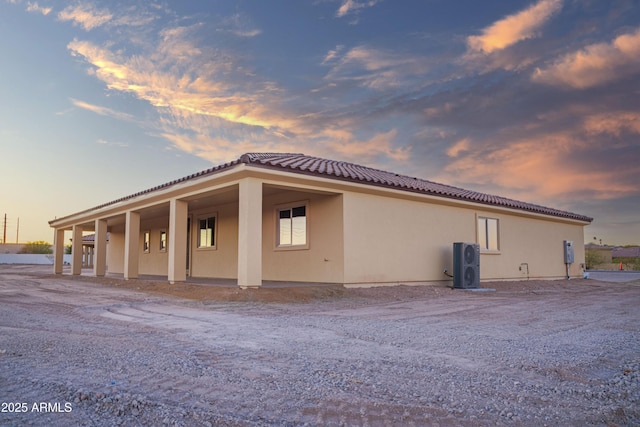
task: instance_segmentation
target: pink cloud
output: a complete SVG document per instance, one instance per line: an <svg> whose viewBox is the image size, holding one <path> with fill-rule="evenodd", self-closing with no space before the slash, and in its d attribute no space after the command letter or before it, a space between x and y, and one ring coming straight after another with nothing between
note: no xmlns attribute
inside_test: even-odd
<svg viewBox="0 0 640 427"><path fill-rule="evenodd" d="M632 111L616 111L605 113L590 115L585 118L584 127L587 132L593 134L609 134L618 137L624 132L640 134L640 113Z"/></svg>
<svg viewBox="0 0 640 427"><path fill-rule="evenodd" d="M557 86L565 86L576 89L582 89L600 85L640 72L640 28L633 32L619 36L610 43L600 43L590 45L579 51L567 54L549 67L542 69L537 69L532 76L533 81L540 83Z"/></svg>
<svg viewBox="0 0 640 427"><path fill-rule="evenodd" d="M47 15L52 11L52 7L47 7L41 6L36 2L29 2L27 6L27 11L30 12L41 13L46 16Z"/></svg>
<svg viewBox="0 0 640 427"><path fill-rule="evenodd" d="M570 199L576 194L590 194L592 198L605 200L637 194L637 186L620 180L621 171L613 169L595 170L577 163L567 162L567 157L591 149L583 139L569 133L555 133L533 138L517 140L507 144L492 147L481 143L467 146L474 147L463 153L455 152L449 154L452 160L438 179L453 183L458 182L465 186L471 183L485 187L499 187L502 195L518 199L535 200L549 200Z"/></svg>
<svg viewBox="0 0 640 427"><path fill-rule="evenodd" d="M336 13L336 17L343 17L351 13L353 13L359 10L367 7L371 7L377 4L380 0L371 0L364 2L360 2L356 0L344 0Z"/></svg>
<svg viewBox="0 0 640 427"><path fill-rule="evenodd" d="M72 21L76 25L83 27L87 31L88 31L101 26L112 20L113 16L107 9L98 9L89 4L78 4L76 5L67 7L58 14L58 18L62 21Z"/></svg>
<svg viewBox="0 0 640 427"><path fill-rule="evenodd" d="M324 145L328 148L330 153L338 153L345 158L358 159L361 163L364 160L371 162L378 156L383 156L398 161L408 161L410 152L408 147L394 147L393 142L397 136L397 132L394 128L392 131L377 134L368 140L356 140L351 133L339 130L333 131L329 130L324 133L330 139Z"/></svg>
<svg viewBox="0 0 640 427"><path fill-rule="evenodd" d="M478 52L489 53L498 50L504 49L520 41L535 37L543 25L557 13L562 8L562 0L543 0L522 11L499 20L483 30L481 36L472 36L468 37L467 42L470 50Z"/></svg>

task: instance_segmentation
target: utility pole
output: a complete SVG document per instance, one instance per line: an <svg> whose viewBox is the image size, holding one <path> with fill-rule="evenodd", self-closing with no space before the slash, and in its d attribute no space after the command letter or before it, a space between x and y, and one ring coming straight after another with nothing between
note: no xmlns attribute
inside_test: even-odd
<svg viewBox="0 0 640 427"><path fill-rule="evenodd" d="M16 240L16 244L20 243L19 242L19 218L17 219L17 223Z"/></svg>
<svg viewBox="0 0 640 427"><path fill-rule="evenodd" d="M3 227L3 238L2 242L3 244L6 243L6 239L7 221L7 215L5 212L4 216Z"/></svg>

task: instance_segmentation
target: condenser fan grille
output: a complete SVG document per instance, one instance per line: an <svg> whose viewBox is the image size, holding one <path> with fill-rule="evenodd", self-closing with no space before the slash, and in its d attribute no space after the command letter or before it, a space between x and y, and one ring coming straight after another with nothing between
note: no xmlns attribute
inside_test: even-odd
<svg viewBox="0 0 640 427"><path fill-rule="evenodd" d="M465 264L475 264L476 252L473 246L471 245L467 245L464 250L464 260ZM466 273L465 271L465 275L466 277Z"/></svg>
<svg viewBox="0 0 640 427"><path fill-rule="evenodd" d="M475 278L476 276L474 267L467 266L464 272L464 280L465 288L469 288L473 286L475 282Z"/></svg>

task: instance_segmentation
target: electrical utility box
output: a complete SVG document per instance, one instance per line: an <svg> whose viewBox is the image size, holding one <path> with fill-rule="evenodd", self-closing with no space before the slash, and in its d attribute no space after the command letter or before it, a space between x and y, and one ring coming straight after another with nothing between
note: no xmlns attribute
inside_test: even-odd
<svg viewBox="0 0 640 427"><path fill-rule="evenodd" d="M479 288L480 278L480 249L478 244L474 243L469 243L457 242L453 244L454 258L454 288L463 289L472 289Z"/></svg>
<svg viewBox="0 0 640 427"><path fill-rule="evenodd" d="M570 264L574 263L574 248L573 241L564 240L563 242L564 248L564 263L566 264Z"/></svg>

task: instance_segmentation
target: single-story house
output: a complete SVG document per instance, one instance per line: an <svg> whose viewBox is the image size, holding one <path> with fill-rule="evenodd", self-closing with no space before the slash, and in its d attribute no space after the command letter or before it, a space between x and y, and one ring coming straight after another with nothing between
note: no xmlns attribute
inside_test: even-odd
<svg viewBox="0 0 640 427"><path fill-rule="evenodd" d="M453 271L453 242L471 242L480 245L480 280L581 277L584 260L583 227L591 222L593 218L569 212L463 189L349 163L297 154L267 153L248 153L235 160L183 178L48 222L55 231L55 273L61 274L64 232L72 230L73 253L72 274L82 274L82 232L95 232L93 274L118 273L129 279L144 275L161 275L171 283L186 281L187 277L222 278L236 281L240 287L258 287L265 281L284 281L362 285L416 284L447 280L444 270ZM574 262L565 264L565 241L575 242ZM107 232L109 236L108 261L106 247Z"/></svg>
<svg viewBox="0 0 640 427"><path fill-rule="evenodd" d="M95 234L90 234L82 236L82 264L83 268L93 268L93 264L95 248ZM108 252L109 233L107 233L106 240L106 251ZM107 254L107 260L108 256Z"/></svg>

